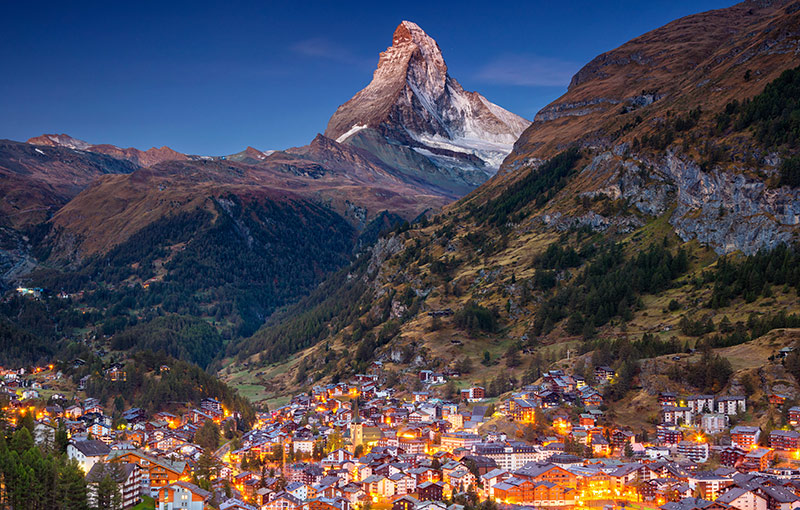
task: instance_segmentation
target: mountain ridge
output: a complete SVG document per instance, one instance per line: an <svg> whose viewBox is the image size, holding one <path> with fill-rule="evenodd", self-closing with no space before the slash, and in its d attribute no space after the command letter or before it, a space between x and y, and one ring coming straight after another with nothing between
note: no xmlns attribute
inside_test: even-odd
<svg viewBox="0 0 800 510"><path fill-rule="evenodd" d="M126 160L141 166L149 166L166 161L177 160L186 160L190 157L165 146L158 148L154 147L143 151L132 147L122 148L109 144L92 144L72 137L66 134L44 134L39 136L28 139L26 143L42 146L57 146L103 154Z"/></svg>

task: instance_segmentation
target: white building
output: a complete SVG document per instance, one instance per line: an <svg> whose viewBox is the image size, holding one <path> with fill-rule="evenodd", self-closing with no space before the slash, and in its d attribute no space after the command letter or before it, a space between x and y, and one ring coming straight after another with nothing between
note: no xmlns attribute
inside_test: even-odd
<svg viewBox="0 0 800 510"><path fill-rule="evenodd" d="M511 442L509 443L483 443L475 444L472 448L473 452L477 455L490 458L497 463L498 468L511 471L519 469L531 462L545 462L553 453L544 451L538 447L520 442Z"/></svg>
<svg viewBox="0 0 800 510"><path fill-rule="evenodd" d="M677 424L681 423L688 424L692 422L694 415L694 413L690 407L663 406L662 411L663 423Z"/></svg>
<svg viewBox="0 0 800 510"><path fill-rule="evenodd" d="M707 412L712 412L715 408L715 399L714 395L694 395L686 398L686 406L690 408L695 415Z"/></svg>
<svg viewBox="0 0 800 510"><path fill-rule="evenodd" d="M719 397L716 401L716 412L727 415L734 415L746 412L746 398L743 396L727 396L723 397Z"/></svg>
<svg viewBox="0 0 800 510"><path fill-rule="evenodd" d="M677 445L677 453L695 462L701 463L707 461L709 456L709 444L704 442L682 441Z"/></svg>
<svg viewBox="0 0 800 510"><path fill-rule="evenodd" d="M708 434L716 434L724 431L727 427L727 414L710 413L708 414L704 414L701 418L701 427L703 431Z"/></svg>
<svg viewBox="0 0 800 510"><path fill-rule="evenodd" d="M67 454L69 459L75 459L79 464L86 474L89 472L96 462L104 461L110 451L110 447L103 442L98 440L86 440L82 441L75 441L69 444L67 448Z"/></svg>

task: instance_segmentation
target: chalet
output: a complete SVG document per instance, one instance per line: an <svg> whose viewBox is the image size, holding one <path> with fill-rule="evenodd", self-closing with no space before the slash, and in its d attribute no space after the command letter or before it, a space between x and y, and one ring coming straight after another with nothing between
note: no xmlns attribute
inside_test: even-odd
<svg viewBox="0 0 800 510"><path fill-rule="evenodd" d="M729 505L734 508L740 509L767 510L767 499L754 489L738 487L733 487L717 498L717 502L723 503Z"/></svg>
<svg viewBox="0 0 800 510"><path fill-rule="evenodd" d="M770 404L780 407L785 403L788 398L786 395L774 393L769 395L769 400Z"/></svg>
<svg viewBox="0 0 800 510"><path fill-rule="evenodd" d="M740 425L733 428L730 433L732 445L747 450L759 443L758 442L760 437L761 431L759 427L743 426Z"/></svg>
<svg viewBox="0 0 800 510"><path fill-rule="evenodd" d="M104 461L111 450L104 442L97 440L87 440L83 441L74 441L69 444L67 448L67 454L69 459L75 459L85 472L88 473L96 463Z"/></svg>
<svg viewBox="0 0 800 510"><path fill-rule="evenodd" d="M535 411L537 407L536 403L526 399L520 398L509 400L508 407L508 415L511 420L526 423L533 423L535 419Z"/></svg>
<svg viewBox="0 0 800 510"><path fill-rule="evenodd" d="M392 504L392 510L415 510L421 501L416 498L408 495L405 495L395 500Z"/></svg>
<svg viewBox="0 0 800 510"><path fill-rule="evenodd" d="M774 451L768 448L754 448L745 454L744 458L737 467L738 470L743 472L762 471L768 468L771 461L774 455Z"/></svg>
<svg viewBox="0 0 800 510"><path fill-rule="evenodd" d="M788 431L784 430L773 430L770 434L769 439L770 447L779 450L790 450L792 451L797 450L800 445L800 433L793 430Z"/></svg>
<svg viewBox="0 0 800 510"><path fill-rule="evenodd" d="M658 401L659 405L664 406L676 406L677 402L677 395L672 392L662 392L659 394Z"/></svg>
<svg viewBox="0 0 800 510"><path fill-rule="evenodd" d="M757 490L759 494L767 500L767 507L771 510L792 510L800 507L800 498L793 492L781 486L770 486L762 484Z"/></svg>
<svg viewBox="0 0 800 510"><path fill-rule="evenodd" d="M206 412L200 409L193 408L185 414L183 418L183 422L186 423L201 424L207 421L213 421L213 416Z"/></svg>
<svg viewBox="0 0 800 510"><path fill-rule="evenodd" d="M424 482L417 486L417 491L420 501L441 501L443 498L445 482L437 481L435 482Z"/></svg>
<svg viewBox="0 0 800 510"><path fill-rule="evenodd" d="M555 392L547 390L543 392L539 395L542 403L542 407L549 408L556 407L560 405L561 401L561 396Z"/></svg>
<svg viewBox="0 0 800 510"><path fill-rule="evenodd" d="M130 424L135 424L142 421L146 420L146 414L144 410L140 408L133 408L126 410L123 414L123 418Z"/></svg>
<svg viewBox="0 0 800 510"><path fill-rule="evenodd" d="M216 399L212 398L205 398L201 400L200 407L207 412L215 414L222 414L223 412L222 404Z"/></svg>
<svg viewBox="0 0 800 510"><path fill-rule="evenodd" d="M569 471L554 464L550 463L539 463L531 462L513 473L515 477L527 479L538 482L542 481L546 481L561 485L561 486L574 488L577 487L577 476Z"/></svg>
<svg viewBox="0 0 800 510"><path fill-rule="evenodd" d="M663 445L677 445L683 438L683 433L680 428L671 423L666 423L657 426L657 438L659 443Z"/></svg>
<svg viewBox="0 0 800 510"><path fill-rule="evenodd" d="M627 444L635 442L635 434L631 431L616 429L611 433L611 443L614 448L620 450L624 449Z"/></svg>
<svg viewBox="0 0 800 510"><path fill-rule="evenodd" d="M120 491L121 501L121 508L125 509L130 508L138 504L141 499L141 470L138 465L131 463L127 463L123 464L119 463L109 464L97 462L86 475L86 480L88 491L88 499L91 507L97 506L97 492L100 482L108 475L117 485Z"/></svg>
<svg viewBox="0 0 800 510"><path fill-rule="evenodd" d="M219 510L258 510L258 508L252 505L250 505L236 498L232 498L224 502L219 505Z"/></svg>
<svg viewBox="0 0 800 510"><path fill-rule="evenodd" d="M592 449L593 454L599 456L606 456L610 455L611 451L611 447L609 441L605 439L605 438L598 434L591 437L591 441L590 445Z"/></svg>
<svg viewBox="0 0 800 510"><path fill-rule="evenodd" d="M108 459L112 462L135 463L142 469L142 487L145 492L149 491L154 494L160 489L180 480L190 474L189 465L183 461L172 461L153 456L146 454L140 450L115 450L110 453Z"/></svg>
<svg viewBox="0 0 800 510"><path fill-rule="evenodd" d="M609 381L613 379L616 374L614 370L607 366L599 366L595 368L595 376L598 381Z"/></svg>
<svg viewBox="0 0 800 510"><path fill-rule="evenodd" d="M602 396L599 392L595 391L589 391L582 395L581 399L583 403L584 407L588 408L593 407L598 407L602 406L604 401Z"/></svg>
<svg viewBox="0 0 800 510"><path fill-rule="evenodd" d="M743 460L747 452L741 448L734 446L723 447L719 452L720 464L726 467L733 468L738 466Z"/></svg>
<svg viewBox="0 0 800 510"><path fill-rule="evenodd" d="M419 391L417 392L413 392L413 396L414 400L415 403L424 402L431 398L431 392L427 391Z"/></svg>
<svg viewBox="0 0 800 510"><path fill-rule="evenodd" d="M473 387L462 389L460 393L463 400L470 401L477 401L482 400L485 396L485 389L480 386L473 386Z"/></svg>
<svg viewBox="0 0 800 510"><path fill-rule="evenodd" d="M211 493L191 483L182 481L177 481L159 489L158 492L158 510L170 510L174 508L179 508L182 510L203 510L209 502L211 497Z"/></svg>
<svg viewBox="0 0 800 510"><path fill-rule="evenodd" d="M288 493L282 491L274 496L275 497L266 504L262 506L262 510L295 510L301 507L302 501Z"/></svg>
<svg viewBox="0 0 800 510"><path fill-rule="evenodd" d="M512 477L511 473L504 469L496 468L480 476L480 479L483 491L483 498L495 498L493 488L498 483Z"/></svg>
<svg viewBox="0 0 800 510"><path fill-rule="evenodd" d="M709 453L710 452L708 443L703 442L689 441L684 440L678 443L677 452L680 455L685 457L694 462L702 463L708 461Z"/></svg>
<svg viewBox="0 0 800 510"><path fill-rule="evenodd" d="M699 472L691 476L688 481L690 486L697 492L701 498L711 500L716 500L720 494L735 484L734 480L725 474L719 474L712 472Z"/></svg>
<svg viewBox="0 0 800 510"><path fill-rule="evenodd" d="M127 374L125 369L123 365L116 363L106 370L106 376L113 382L125 382L127 379Z"/></svg>

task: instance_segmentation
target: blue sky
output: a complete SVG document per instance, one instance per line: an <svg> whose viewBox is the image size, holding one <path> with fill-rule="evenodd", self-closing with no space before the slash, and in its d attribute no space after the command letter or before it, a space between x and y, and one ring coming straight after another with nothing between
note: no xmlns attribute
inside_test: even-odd
<svg viewBox="0 0 800 510"><path fill-rule="evenodd" d="M5 2L0 20L0 55L4 72L0 80L0 138L22 140L44 133L66 133L90 142L144 148L166 145L185 153L217 155L235 153L249 145L265 150L303 145L324 129L333 111L369 82L380 52L389 46L394 29L404 18L415 22L438 41L451 73L467 90L476 90L503 107L528 118L564 92L572 74L593 57L683 15L732 5L731 1L693 0L590 2L517 1L285 2L77 2Z"/></svg>

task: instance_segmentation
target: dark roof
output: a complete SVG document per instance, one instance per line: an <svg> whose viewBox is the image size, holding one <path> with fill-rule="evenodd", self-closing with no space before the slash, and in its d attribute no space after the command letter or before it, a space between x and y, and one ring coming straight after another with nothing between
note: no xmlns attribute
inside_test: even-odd
<svg viewBox="0 0 800 510"><path fill-rule="evenodd" d="M110 447L103 442L98 440L85 440L83 441L77 441L73 442L73 446L86 456L90 457L107 455L111 451Z"/></svg>
<svg viewBox="0 0 800 510"><path fill-rule="evenodd" d="M770 498L782 503L791 503L796 501L800 498L792 492L784 487L772 486L766 486L762 485L760 488L762 492Z"/></svg>
<svg viewBox="0 0 800 510"><path fill-rule="evenodd" d="M85 478L87 483L98 483L108 476L118 483L122 483L126 481L137 467L134 463L118 463L108 464L100 462L94 464Z"/></svg>
<svg viewBox="0 0 800 510"><path fill-rule="evenodd" d="M167 488L175 486L179 486L189 490L205 499L209 498L212 493L194 484L188 482L182 481L176 481L169 485Z"/></svg>
<svg viewBox="0 0 800 510"><path fill-rule="evenodd" d="M713 504L713 502L700 498L685 498L677 502L669 502L659 507L663 510L692 510L705 508Z"/></svg>

